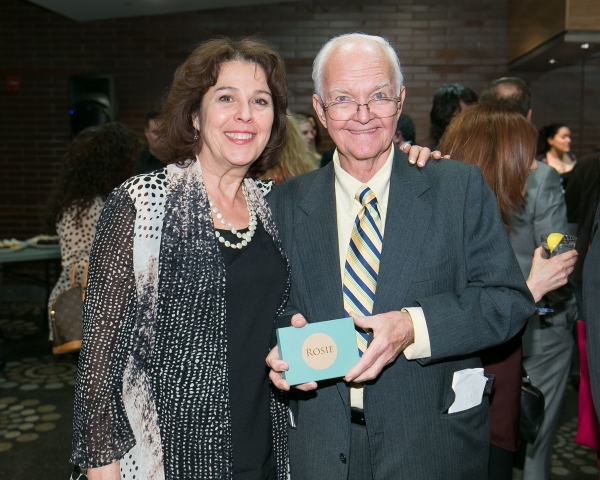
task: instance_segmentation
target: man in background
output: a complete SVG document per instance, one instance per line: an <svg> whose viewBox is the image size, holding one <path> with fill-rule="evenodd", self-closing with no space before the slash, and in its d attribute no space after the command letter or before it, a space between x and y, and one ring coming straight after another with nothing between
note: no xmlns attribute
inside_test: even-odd
<svg viewBox="0 0 600 480"><path fill-rule="evenodd" d="M399 148L407 144L412 145L415 143L415 126L412 120L409 116L405 114L401 114L398 120L395 134L393 138L393 143Z"/></svg>
<svg viewBox="0 0 600 480"><path fill-rule="evenodd" d="M529 320L523 339L523 364L533 384L541 390L545 398L544 419L535 443L527 446L523 475L525 480L545 480L549 478L552 447L562 405L563 397L569 374L574 343L572 328L575 315L574 300L571 287L567 285L544 296L538 306L554 309L554 313L543 316L532 316ZM534 249L541 245L541 235L555 232L566 234L568 230L566 206L562 192L559 174L552 168L537 160L538 169L529 173L525 194L526 204L522 210L514 214L511 221L510 241L525 278L529 277ZM531 120L530 92L526 83L518 77L503 77L490 82L480 97L480 101L492 102L514 110Z"/></svg>
<svg viewBox="0 0 600 480"><path fill-rule="evenodd" d="M139 174L147 173L164 167L165 165L157 156L157 152L160 140L157 134L159 125L158 120L162 112L161 112L160 108L154 107L147 114L145 120L145 126L144 133L147 144L140 154L140 163L137 172Z"/></svg>

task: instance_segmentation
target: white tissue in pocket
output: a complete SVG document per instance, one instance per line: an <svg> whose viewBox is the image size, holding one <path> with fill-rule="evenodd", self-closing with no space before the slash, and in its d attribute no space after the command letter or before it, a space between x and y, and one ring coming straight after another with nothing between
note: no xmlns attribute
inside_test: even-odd
<svg viewBox="0 0 600 480"><path fill-rule="evenodd" d="M449 414L463 411L481 404L484 390L487 380L484 374L483 368L475 368L471 369L465 369L460 371L454 372L452 384L452 388L455 393L455 400L448 410Z"/></svg>

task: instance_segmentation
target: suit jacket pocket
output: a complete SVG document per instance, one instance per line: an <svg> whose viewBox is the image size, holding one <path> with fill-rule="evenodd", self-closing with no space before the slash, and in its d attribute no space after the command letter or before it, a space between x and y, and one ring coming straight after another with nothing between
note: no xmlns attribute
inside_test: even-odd
<svg viewBox="0 0 600 480"><path fill-rule="evenodd" d="M429 265L418 265L413 277L412 282L413 284L435 280L436 279L447 275L451 273L452 262L449 258L448 260L438 263Z"/></svg>
<svg viewBox="0 0 600 480"><path fill-rule="evenodd" d="M483 411L487 411L489 407L487 397L483 396L480 404L471 407L465 410L459 411L461 412L448 413L448 408L442 415L445 417L452 418L456 418L469 417L472 415L476 415Z"/></svg>
<svg viewBox="0 0 600 480"><path fill-rule="evenodd" d="M410 302L420 297L429 296L454 290L454 273L452 260L446 260L446 261L432 265L418 266L411 283L406 299Z"/></svg>
<svg viewBox="0 0 600 480"><path fill-rule="evenodd" d="M454 465L462 460L463 464L458 467L460 472L450 478L473 479L480 479L487 478L487 461L489 450L490 435L489 424L489 407L488 398L484 397L481 404L460 412L450 414L446 413L438 413L438 418L436 436L437 441L447 448L441 448L437 459L441 465ZM464 462L464 458L469 458L469 462Z"/></svg>
<svg viewBox="0 0 600 480"><path fill-rule="evenodd" d="M456 397L455 391L451 387L444 397L443 407L439 413L446 416L456 417L454 416L460 417L463 412L467 415L469 414L466 412L473 412L477 409L482 406L483 403L488 403L487 397L483 394L481 402L479 405L475 405L465 410L459 411L461 412L448 413L449 409L455 401Z"/></svg>

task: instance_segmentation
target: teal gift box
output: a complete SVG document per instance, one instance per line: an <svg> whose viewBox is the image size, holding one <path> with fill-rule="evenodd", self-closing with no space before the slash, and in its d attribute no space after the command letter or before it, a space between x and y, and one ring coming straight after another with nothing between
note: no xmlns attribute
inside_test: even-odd
<svg viewBox="0 0 600 480"><path fill-rule="evenodd" d="M291 386L309 382L342 377L356 364L359 358L354 324L352 318L339 319L308 324L300 328L290 327L280 328L276 331L280 358L288 363L289 370L283 373L283 377Z"/></svg>

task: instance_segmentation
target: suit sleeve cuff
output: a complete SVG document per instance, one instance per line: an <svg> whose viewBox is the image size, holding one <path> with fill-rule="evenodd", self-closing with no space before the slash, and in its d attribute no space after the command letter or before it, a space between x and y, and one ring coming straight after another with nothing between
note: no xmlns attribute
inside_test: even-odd
<svg viewBox="0 0 600 480"><path fill-rule="evenodd" d="M400 311L409 313L413 322L414 336L414 343L405 348L404 353L407 360L413 360L431 357L431 348L427 325L422 307L410 307L408 308L404 308Z"/></svg>

